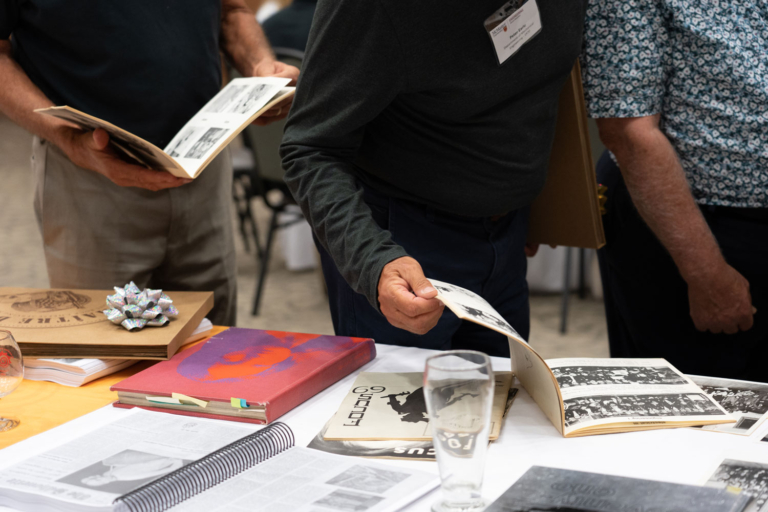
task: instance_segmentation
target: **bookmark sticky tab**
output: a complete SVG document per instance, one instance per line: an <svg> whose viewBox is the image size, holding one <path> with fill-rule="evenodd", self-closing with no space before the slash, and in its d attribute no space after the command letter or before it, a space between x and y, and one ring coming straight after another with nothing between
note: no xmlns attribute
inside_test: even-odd
<svg viewBox="0 0 768 512"><path fill-rule="evenodd" d="M231 400L231 406L240 409L245 408L249 408L245 399L241 399L232 397Z"/></svg>
<svg viewBox="0 0 768 512"><path fill-rule="evenodd" d="M147 401L154 403L167 404L181 405L182 404L180 400L176 398L159 396L154 397L150 396L146 396Z"/></svg>
<svg viewBox="0 0 768 512"><path fill-rule="evenodd" d="M205 408L209 402L201 400L179 393L172 393L172 397L179 400L183 404L187 405L190 403L198 406L204 408Z"/></svg>

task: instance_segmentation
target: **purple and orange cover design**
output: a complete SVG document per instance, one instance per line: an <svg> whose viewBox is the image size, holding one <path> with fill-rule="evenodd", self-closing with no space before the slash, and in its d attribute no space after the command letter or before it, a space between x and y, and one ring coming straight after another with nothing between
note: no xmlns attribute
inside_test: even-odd
<svg viewBox="0 0 768 512"><path fill-rule="evenodd" d="M149 396L169 396L173 393L179 393L202 400L229 403L231 398L245 399L248 405L262 405L266 407L267 424L271 422L375 358L376 352L374 339L258 330L239 328L230 328L209 339L114 385L110 390L145 394ZM151 408L149 409L187 415L212 417L230 420L265 423L259 420L208 414L201 408L198 412ZM116 406L129 407L118 402Z"/></svg>

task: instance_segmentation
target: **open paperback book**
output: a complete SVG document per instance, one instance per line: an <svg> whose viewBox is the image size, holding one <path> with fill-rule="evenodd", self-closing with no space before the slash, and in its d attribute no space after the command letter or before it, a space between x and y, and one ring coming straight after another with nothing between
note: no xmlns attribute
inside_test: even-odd
<svg viewBox="0 0 768 512"><path fill-rule="evenodd" d="M438 298L460 318L482 325L507 336L510 347L512 370L522 385L564 437L569 437L665 428L734 423L734 419L714 400L692 381L663 359L610 359L578 358L545 360L481 297L470 291L454 285L429 279L438 292Z"/></svg>
<svg viewBox="0 0 768 512"><path fill-rule="evenodd" d="M24 378L29 380L48 381L71 387L78 387L104 376L113 374L139 361L134 359L96 359L62 358L45 359L25 358L24 363L25 372ZM200 324L182 344L185 345L201 339L209 335L212 329L212 323L205 317Z"/></svg>
<svg viewBox="0 0 768 512"><path fill-rule="evenodd" d="M52 116L71 122L85 130L103 129L108 132L112 146L127 157L149 168L166 171L180 178L195 178L242 130L262 114L294 94L295 88L287 86L291 79L271 77L234 78L180 129L168 145L162 150L149 142L117 126L67 106L60 106L34 110L40 114Z"/></svg>
<svg viewBox="0 0 768 512"><path fill-rule="evenodd" d="M245 511L345 512L352 510L371 512L395 511L436 487L440 481L436 475L408 468L385 466L356 458L345 457L294 446L294 434L286 424L276 423L257 431L244 424L170 415L134 409L118 419L83 436L0 471L0 503L16 509L33 512L54 511L144 511L182 510L186 512Z"/></svg>

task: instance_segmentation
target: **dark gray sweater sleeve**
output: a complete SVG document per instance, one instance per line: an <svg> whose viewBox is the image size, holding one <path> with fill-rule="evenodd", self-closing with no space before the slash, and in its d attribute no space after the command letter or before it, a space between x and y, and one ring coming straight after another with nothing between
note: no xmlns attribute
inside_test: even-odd
<svg viewBox="0 0 768 512"><path fill-rule="evenodd" d="M392 260L407 255L406 251L392 240L390 233L377 225L362 197L362 189L355 176L353 164L367 125L387 107L405 85L405 61L390 19L378 0L320 0L314 19L306 54L281 149L286 182L317 236L352 289L365 295L373 306L379 311L377 287L382 268Z"/></svg>

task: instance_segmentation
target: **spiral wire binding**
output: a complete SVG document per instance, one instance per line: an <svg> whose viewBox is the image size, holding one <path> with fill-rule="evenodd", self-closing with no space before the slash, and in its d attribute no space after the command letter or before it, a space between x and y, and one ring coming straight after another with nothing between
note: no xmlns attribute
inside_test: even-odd
<svg viewBox="0 0 768 512"><path fill-rule="evenodd" d="M115 512L162 512L292 447L295 442L293 431L285 423L278 422L230 444L196 461L132 491L116 499L113 504Z"/></svg>

